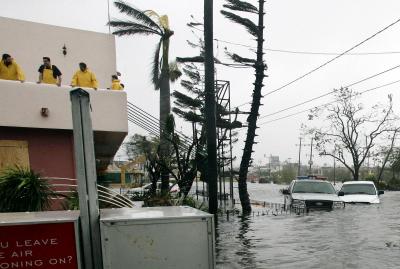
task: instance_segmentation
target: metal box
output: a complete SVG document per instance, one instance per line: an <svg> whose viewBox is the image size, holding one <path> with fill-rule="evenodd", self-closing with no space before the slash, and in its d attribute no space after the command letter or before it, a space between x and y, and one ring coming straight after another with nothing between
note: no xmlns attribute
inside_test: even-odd
<svg viewBox="0 0 400 269"><path fill-rule="evenodd" d="M0 214L0 268L39 268L48 269L52 268L63 269L81 269L81 259L79 245L79 211L48 211L46 212L1 213Z"/></svg>
<svg viewBox="0 0 400 269"><path fill-rule="evenodd" d="M103 209L100 216L100 224L102 240L103 262L104 269L124 269L128 268L143 269L181 269L199 268L210 269L215 268L214 247L214 230L213 215L201 211L190 207L166 207Z"/></svg>

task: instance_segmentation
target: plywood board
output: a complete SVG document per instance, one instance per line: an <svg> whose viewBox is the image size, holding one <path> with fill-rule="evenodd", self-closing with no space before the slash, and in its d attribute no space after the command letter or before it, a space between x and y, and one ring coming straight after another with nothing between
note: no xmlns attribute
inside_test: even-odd
<svg viewBox="0 0 400 269"><path fill-rule="evenodd" d="M30 167L29 158L29 154L28 143L27 141L7 140L0 140L0 170L4 169L4 168L17 166L29 168Z"/></svg>

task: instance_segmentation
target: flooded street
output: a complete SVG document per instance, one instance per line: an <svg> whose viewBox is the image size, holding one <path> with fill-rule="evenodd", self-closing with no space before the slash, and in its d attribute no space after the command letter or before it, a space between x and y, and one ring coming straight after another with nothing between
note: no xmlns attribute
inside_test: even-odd
<svg viewBox="0 0 400 269"><path fill-rule="evenodd" d="M375 205L346 205L346 208L330 212L314 212L304 215L257 215L257 211L263 211L254 207L255 215L249 217L231 216L229 222L224 216L218 220L216 249L217 253L217 268L327 268L400 268L400 192L386 192L381 198L381 204ZM270 202L283 202L283 198L278 191L284 186L266 184L249 184L249 191L252 199Z"/></svg>

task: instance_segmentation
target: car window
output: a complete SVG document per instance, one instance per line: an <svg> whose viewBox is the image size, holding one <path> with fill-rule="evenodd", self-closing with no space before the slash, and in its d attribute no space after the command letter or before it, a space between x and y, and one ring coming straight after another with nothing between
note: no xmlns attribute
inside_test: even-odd
<svg viewBox="0 0 400 269"><path fill-rule="evenodd" d="M376 191L374 185L370 184L346 184L344 185L343 185L341 190L344 194L345 195L355 194L359 194L376 195Z"/></svg>
<svg viewBox="0 0 400 269"><path fill-rule="evenodd" d="M331 194L335 193L335 190L332 185L328 182L320 181L322 182L310 181L297 181L294 185L292 191L292 193L324 193Z"/></svg>

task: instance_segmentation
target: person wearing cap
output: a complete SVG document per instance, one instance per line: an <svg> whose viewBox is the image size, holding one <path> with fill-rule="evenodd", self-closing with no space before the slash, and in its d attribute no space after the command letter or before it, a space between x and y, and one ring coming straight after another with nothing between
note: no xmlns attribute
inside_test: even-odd
<svg viewBox="0 0 400 269"><path fill-rule="evenodd" d="M38 70L39 74L39 78L38 83L54 84L55 85L61 86L62 78L62 74L59 69L55 65L51 65L51 62L49 57L43 57L43 65L40 66Z"/></svg>
<svg viewBox="0 0 400 269"><path fill-rule="evenodd" d="M88 66L84 63L83 62L79 63L79 70L75 72L75 73L72 79L71 84L72 87L83 87L92 88L96 90L97 90L98 86L98 83L95 74L86 67Z"/></svg>
<svg viewBox="0 0 400 269"><path fill-rule="evenodd" d="M25 81L25 77L24 73L20 67L9 54L2 54L2 59L0 63L0 79L9 80L15 80L23 82Z"/></svg>
<svg viewBox="0 0 400 269"><path fill-rule="evenodd" d="M112 75L112 81L111 90L123 90L123 86L121 85L120 80L119 80L117 75Z"/></svg>

